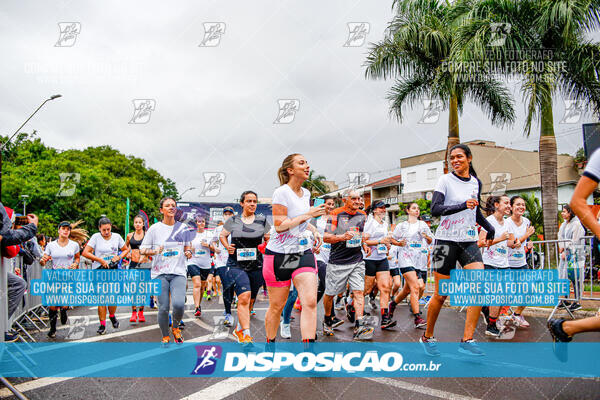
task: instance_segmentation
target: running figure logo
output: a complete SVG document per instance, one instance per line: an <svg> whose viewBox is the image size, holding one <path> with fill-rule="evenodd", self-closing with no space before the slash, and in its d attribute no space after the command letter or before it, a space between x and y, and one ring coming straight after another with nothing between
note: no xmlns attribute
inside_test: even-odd
<svg viewBox="0 0 600 400"><path fill-rule="evenodd" d="M505 44L506 38L510 33L511 29L511 23L490 23L491 37L488 46L493 47L503 46Z"/></svg>
<svg viewBox="0 0 600 400"><path fill-rule="evenodd" d="M370 31L370 24L367 22L351 22L347 24L349 32L348 38L342 47L359 47L363 46L366 40L366 36Z"/></svg>
<svg viewBox="0 0 600 400"><path fill-rule="evenodd" d="M438 99L424 99L423 102L424 109L423 110L423 114L421 118L418 122L420 124L434 124L438 122L440 114L443 109L442 102Z"/></svg>
<svg viewBox="0 0 600 400"><path fill-rule="evenodd" d="M61 22L63 23L58 23L60 32L59 37L57 41L54 46L57 47L72 47L75 43L78 35L81 31L81 24L78 22Z"/></svg>
<svg viewBox="0 0 600 400"><path fill-rule="evenodd" d="M222 35L225 33L226 25L224 22L207 22L203 23L204 29L204 37L202 41L198 47L214 47L219 46Z"/></svg>
<svg viewBox="0 0 600 400"><path fill-rule="evenodd" d="M89 325L90 320L89 316L81 316L77 317L69 317L69 329L65 339L74 340L79 340L83 338L85 334L85 329L87 325Z"/></svg>
<svg viewBox="0 0 600 400"><path fill-rule="evenodd" d="M61 183L59 190L56 196L61 197L69 197L75 194L76 186L80 181L80 173L60 173L59 175Z"/></svg>
<svg viewBox="0 0 600 400"><path fill-rule="evenodd" d="M198 197L211 197L218 196L221 190L221 186L224 185L226 176L224 172L203 172L204 180L204 188Z"/></svg>
<svg viewBox="0 0 600 400"><path fill-rule="evenodd" d="M352 188L360 187L369 184L370 178L370 174L366 172L349 172L348 175L349 186Z"/></svg>
<svg viewBox="0 0 600 400"><path fill-rule="evenodd" d="M149 122L152 111L154 111L156 106L156 101L153 99L134 99L132 101L134 105L134 112L129 124L145 124Z"/></svg>
<svg viewBox="0 0 600 400"><path fill-rule="evenodd" d="M221 346L195 346L198 356L197 363L195 369L191 373L191 375L208 375L213 374L216 368L217 359L220 359L222 355L222 350Z"/></svg>
<svg viewBox="0 0 600 400"><path fill-rule="evenodd" d="M581 100L564 100L565 106L565 113L563 117L558 124L575 124L579 122L582 116L583 112L583 104Z"/></svg>
<svg viewBox="0 0 600 400"><path fill-rule="evenodd" d="M495 196L502 195L506 193L507 187L511 180L511 173L507 172L502 173L490 173L490 180L491 184L490 189L490 194Z"/></svg>
<svg viewBox="0 0 600 400"><path fill-rule="evenodd" d="M278 99L279 110L278 115L276 119L272 124L288 124L294 121L296 113L299 109L300 100L296 99Z"/></svg>

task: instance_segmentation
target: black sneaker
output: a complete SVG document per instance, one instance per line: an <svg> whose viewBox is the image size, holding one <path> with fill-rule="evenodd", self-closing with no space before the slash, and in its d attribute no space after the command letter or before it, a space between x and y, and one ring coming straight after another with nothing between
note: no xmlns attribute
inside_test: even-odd
<svg viewBox="0 0 600 400"><path fill-rule="evenodd" d="M341 310L345 307L344 306L342 302L342 298L341 297L337 297L335 301L335 305L334 306L335 310Z"/></svg>
<svg viewBox="0 0 600 400"><path fill-rule="evenodd" d="M338 318L334 315L333 317L332 315L331 326L333 328L335 328L343 324L344 322L344 321Z"/></svg>
<svg viewBox="0 0 600 400"><path fill-rule="evenodd" d="M48 333L47 334L48 337L51 338L55 338L56 336L56 329L52 327L51 327Z"/></svg>
<svg viewBox="0 0 600 400"><path fill-rule="evenodd" d="M468 339L470 340L463 341L461 340L458 351L461 353L466 354L472 356L484 356L485 354L477 344L475 340L473 339Z"/></svg>
<svg viewBox="0 0 600 400"><path fill-rule="evenodd" d="M434 337L428 338L423 335L419 340L420 344L421 343L426 354L430 356L438 356L442 353L437 349L437 341Z"/></svg>
<svg viewBox="0 0 600 400"><path fill-rule="evenodd" d="M393 320L389 314L382 316L381 324L381 328L382 330L394 327L398 323L394 320Z"/></svg>
<svg viewBox="0 0 600 400"><path fill-rule="evenodd" d="M488 324L487 328L486 329L485 334L489 336L498 336L500 335L500 331L499 330L495 324Z"/></svg>
<svg viewBox="0 0 600 400"><path fill-rule="evenodd" d="M185 329L185 325L183 321L184 320L181 320L178 327L180 330L184 330Z"/></svg>
<svg viewBox="0 0 600 400"><path fill-rule="evenodd" d="M489 307L487 306L483 306L481 309L481 313L484 318L486 325L490 325L489 318Z"/></svg>
<svg viewBox="0 0 600 400"><path fill-rule="evenodd" d="M100 325L97 331L98 336L99 335L101 335L105 334L106 330L106 329L105 325Z"/></svg>
<svg viewBox="0 0 600 400"><path fill-rule="evenodd" d="M62 325L64 325L67 323L68 319L67 313L67 309L60 308L60 320Z"/></svg>
<svg viewBox="0 0 600 400"><path fill-rule="evenodd" d="M199 306L197 307L196 307L194 315L196 317L200 317L201 315L201 307Z"/></svg>
<svg viewBox="0 0 600 400"><path fill-rule="evenodd" d="M573 302L569 307L569 310L572 312L580 309L583 307L577 302Z"/></svg>
<svg viewBox="0 0 600 400"><path fill-rule="evenodd" d="M393 315L397 305L394 301L390 301L388 304L388 310L390 318L393 318Z"/></svg>
<svg viewBox="0 0 600 400"><path fill-rule="evenodd" d="M113 317L109 317L111 322L114 329L118 329L119 327L119 322L116 317L117 316L111 316Z"/></svg>
<svg viewBox="0 0 600 400"><path fill-rule="evenodd" d="M353 305L354 304L346 304L346 310L347 320L348 318L349 322L354 323L355 321L355 309Z"/></svg>
<svg viewBox="0 0 600 400"><path fill-rule="evenodd" d="M332 325L327 323L327 321L324 321L323 324L323 335L328 336L333 336L334 334L333 326Z"/></svg>
<svg viewBox="0 0 600 400"><path fill-rule="evenodd" d="M555 342L568 342L572 341L573 337L566 334L563 329L562 325L565 320L563 319L551 319L547 321L547 326L552 337Z"/></svg>
<svg viewBox="0 0 600 400"><path fill-rule="evenodd" d="M353 339L358 341L363 340L369 340L373 338L374 329L372 327L368 326L364 320L365 319L360 319L362 320L358 320L358 324L359 325L354 328L354 332Z"/></svg>

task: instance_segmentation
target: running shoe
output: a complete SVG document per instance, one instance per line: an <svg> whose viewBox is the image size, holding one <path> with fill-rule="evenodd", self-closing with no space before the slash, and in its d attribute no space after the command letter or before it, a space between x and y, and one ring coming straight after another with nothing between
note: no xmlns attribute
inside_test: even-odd
<svg viewBox="0 0 600 400"><path fill-rule="evenodd" d="M68 319L67 313L67 309L61 308L60 311L60 320L62 325L64 325L67 323Z"/></svg>
<svg viewBox="0 0 600 400"><path fill-rule="evenodd" d="M385 315L383 315L381 321L381 329L383 330L396 326L397 322L391 318L389 314Z"/></svg>
<svg viewBox="0 0 600 400"><path fill-rule="evenodd" d="M377 309L377 305L375 299L376 298L370 298L369 303L371 307L371 309L375 310Z"/></svg>
<svg viewBox="0 0 600 400"><path fill-rule="evenodd" d="M332 316L332 320L331 327L334 328L335 328L343 324L344 322L344 321L338 318L334 315Z"/></svg>
<svg viewBox="0 0 600 400"><path fill-rule="evenodd" d="M106 330L106 329L105 325L100 325L97 331L98 336L99 335L101 335L105 334Z"/></svg>
<svg viewBox="0 0 600 400"><path fill-rule="evenodd" d="M418 316L416 316L414 320L414 324L416 329L420 329L426 327L427 323L426 319L425 321L420 315Z"/></svg>
<svg viewBox="0 0 600 400"><path fill-rule="evenodd" d="M161 341L161 347L168 347L170 341L170 337L168 336L164 336Z"/></svg>
<svg viewBox="0 0 600 400"><path fill-rule="evenodd" d="M519 327L523 327L526 328L530 327L530 324L526 321L522 315L518 315L520 316L515 316L515 321Z"/></svg>
<svg viewBox="0 0 600 400"><path fill-rule="evenodd" d="M53 328L51 327L47 335L50 338L55 338L56 336L56 328Z"/></svg>
<svg viewBox="0 0 600 400"><path fill-rule="evenodd" d="M349 322L354 323L355 321L355 309L353 305L354 304L346 304L346 310L347 320L348 318Z"/></svg>
<svg viewBox="0 0 600 400"><path fill-rule="evenodd" d="M172 333L174 338L174 342L178 344L182 344L184 341L183 337L179 328L172 328Z"/></svg>
<svg viewBox="0 0 600 400"><path fill-rule="evenodd" d="M244 335L242 341L241 340L242 345L247 346L252 346L253 344L253 337L252 337L249 335Z"/></svg>
<svg viewBox="0 0 600 400"><path fill-rule="evenodd" d="M510 306L502 306L500 313L500 316L505 315L510 315L511 310Z"/></svg>
<svg viewBox="0 0 600 400"><path fill-rule="evenodd" d="M199 306L197 307L196 307L194 315L196 317L200 317L201 315L201 307Z"/></svg>
<svg viewBox="0 0 600 400"><path fill-rule="evenodd" d="M157 309L157 307L154 300L154 296L150 296L150 305L149 305L151 309Z"/></svg>
<svg viewBox="0 0 600 400"><path fill-rule="evenodd" d="M285 339L291 339L290 324L286 324L282 321L280 324L280 336Z"/></svg>
<svg viewBox="0 0 600 400"><path fill-rule="evenodd" d="M573 302L569 307L569 310L572 312L580 309L583 307L577 302Z"/></svg>
<svg viewBox="0 0 600 400"><path fill-rule="evenodd" d="M355 327L354 332L353 339L358 341L361 340L368 340L372 339L374 331L373 327L368 326L364 319L365 318L358 320L358 326Z"/></svg>
<svg viewBox="0 0 600 400"><path fill-rule="evenodd" d="M133 311L131 316L129 322L137 322L138 316L137 317L137 312L135 311Z"/></svg>
<svg viewBox="0 0 600 400"><path fill-rule="evenodd" d="M234 330L234 337L235 335L238 342L239 343L243 343L244 336L243 329L239 329L241 330Z"/></svg>
<svg viewBox="0 0 600 400"><path fill-rule="evenodd" d="M119 327L119 322L116 317L117 316L112 316L111 318L109 315L109 318L111 322L114 329L118 329Z"/></svg>
<svg viewBox="0 0 600 400"><path fill-rule="evenodd" d="M572 341L573 337L568 335L563 329L562 325L565 320L563 319L551 319L547 321L547 326L552 337L555 342L568 342Z"/></svg>
<svg viewBox="0 0 600 400"><path fill-rule="evenodd" d="M397 305L394 301L390 301L388 304L388 310L390 318L393 318L393 315Z"/></svg>
<svg viewBox="0 0 600 400"><path fill-rule="evenodd" d="M207 291L204 291L203 296L204 299L208 299L207 298L208 294L207 296Z"/></svg>
<svg viewBox="0 0 600 400"><path fill-rule="evenodd" d="M14 342L18 340L18 334L15 332L5 332L4 336L5 340L5 342Z"/></svg>
<svg viewBox="0 0 600 400"><path fill-rule="evenodd" d="M141 311L138 311L138 321L141 323L146 322L143 312L143 310L139 310Z"/></svg>
<svg viewBox="0 0 600 400"><path fill-rule="evenodd" d="M335 310L342 310L344 309L344 305L342 301L342 298L338 297L336 297L335 304Z"/></svg>
<svg viewBox="0 0 600 400"><path fill-rule="evenodd" d="M326 336L333 336L334 334L333 326L324 321L323 324L323 335Z"/></svg>
<svg viewBox="0 0 600 400"><path fill-rule="evenodd" d="M256 312L253 310L250 311L250 316L256 316Z"/></svg>
<svg viewBox="0 0 600 400"><path fill-rule="evenodd" d="M494 324L488 324L487 328L486 329L485 334L489 336L498 336L500 335L500 331L496 325Z"/></svg>
<svg viewBox="0 0 600 400"><path fill-rule="evenodd" d="M209 301L210 301L212 296L212 292L210 289L208 292L207 290L207 295L206 299Z"/></svg>
<svg viewBox="0 0 600 400"><path fill-rule="evenodd" d="M473 356L484 356L485 354L477 344L477 343L474 339L470 339L466 341L461 341L458 351L461 353Z"/></svg>
<svg viewBox="0 0 600 400"><path fill-rule="evenodd" d="M185 329L185 322L184 324L183 320L181 320L178 326L178 329L183 330Z"/></svg>
<svg viewBox="0 0 600 400"><path fill-rule="evenodd" d="M225 315L224 324L225 326L229 327L233 326L234 322L234 320L231 314L227 314Z"/></svg>
<svg viewBox="0 0 600 400"><path fill-rule="evenodd" d="M441 354L437 348L437 341L434 337L428 338L424 336L423 334L419 340L420 344L421 343L426 354L430 356L438 356Z"/></svg>

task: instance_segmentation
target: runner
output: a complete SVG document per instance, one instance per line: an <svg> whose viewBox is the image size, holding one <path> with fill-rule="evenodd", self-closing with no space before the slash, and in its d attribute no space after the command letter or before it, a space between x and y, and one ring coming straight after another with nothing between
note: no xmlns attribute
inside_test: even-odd
<svg viewBox="0 0 600 400"><path fill-rule="evenodd" d="M129 251L122 237L117 233L112 233L112 222L106 217L101 217L98 223L99 232L93 234L84 249L81 255L93 261L92 265L92 269L105 268L116 268L119 261L126 257ZM119 328L119 323L115 315L116 306L108 306L102 305L98 307L98 313L100 324L96 334L103 335L106 331L106 325L105 321L108 307L109 317L114 329Z"/></svg>
<svg viewBox="0 0 600 400"><path fill-rule="evenodd" d="M310 208L310 192L301 185L308 179L310 167L303 155L295 153L287 156L278 171L278 176L281 186L276 189L272 197L273 224L276 232L266 245L263 275L268 289L269 305L265 318L265 326L267 342L275 341L282 311L288 298L292 280L297 291L302 307L300 319L302 342L314 342L316 336L318 276L317 264L312 250L313 240L309 236L311 231L317 243L316 247L320 247L322 239L315 227L307 222L311 219L323 216L326 211L324 204Z"/></svg>
<svg viewBox="0 0 600 400"><path fill-rule="evenodd" d="M144 220L141 215L136 215L133 222L134 232L129 233L126 238L126 245L129 249L131 259L129 265L129 269L150 269L150 265L149 260L146 256L142 256L139 249L145 235L145 227ZM143 313L144 309L143 305L137 307L133 304L132 309L132 315L129 321L130 322L134 323L138 321L142 323L145 322L145 317Z"/></svg>
<svg viewBox="0 0 600 400"><path fill-rule="evenodd" d="M346 192L345 199L345 205L332 211L329 218L324 236L324 241L331 244L330 258L327 268L325 293L323 300L325 314L323 326L323 332L327 335L333 335L334 315L332 311L333 297L345 291L348 283L354 297L353 304L348 304L347 310L351 321L355 323L354 340L370 340L373 336L373 328L369 326L363 317L364 307L364 283L365 265L361 249L369 256L372 248L366 246L364 230L366 219L366 212L359 210L360 196L356 190L351 189Z"/></svg>
<svg viewBox="0 0 600 400"><path fill-rule="evenodd" d="M365 266L365 293L371 293L376 283L380 296L381 324L381 329L387 329L396 325L396 321L393 320L388 308L391 288L391 279L387 257L387 253L391 247L391 238L388 232L388 224L384 219L386 214L386 210L390 205L386 204L381 201L377 201L371 207L373 218L366 223L365 228L365 242L371 249L371 253L364 258Z"/></svg>
<svg viewBox="0 0 600 400"><path fill-rule="evenodd" d="M579 217L584 225L590 229L597 238L600 238L600 224L591 211L590 207L587 204L587 199L598 187L600 180L600 150L596 150L590 158L582 176L579 181L573 194L570 204L575 215ZM585 332L600 331L600 315L579 320L566 321L561 318L548 320L547 326L555 342L568 342L572 341L574 335Z"/></svg>
<svg viewBox="0 0 600 400"><path fill-rule="evenodd" d="M525 250L526 243L530 236L535 233L535 229L527 218L522 216L526 210L525 202L523 198L519 196L514 196L510 198L511 212L511 217L505 220L509 232L508 251L508 260L509 268L517 270L528 268L526 263ZM519 327L528 327L531 325L521 316L526 306L518 306L514 312L515 319Z"/></svg>
<svg viewBox="0 0 600 400"><path fill-rule="evenodd" d="M227 206L223 208L223 221L216 227L213 238L213 243L215 250L215 261L216 275L221 281L223 301L225 310L224 313L224 325L229 326L233 326L234 320L231 314L231 305L233 300L234 292L233 284L229 281L226 267L229 255L227 249L221 243L219 239L220 234L223 230L224 224L228 219L234 215L234 208ZM231 235L228 239L228 244L231 244Z"/></svg>
<svg viewBox="0 0 600 400"><path fill-rule="evenodd" d="M253 341L250 330L250 311L259 290L263 284L262 263L262 254L258 251L258 247L264 240L268 240L268 234L270 226L264 215L255 215L257 204L257 194L252 191L244 191L240 197L240 203L243 210L241 215L235 215L227 220L219 236L221 244L227 248L229 254L227 264L228 284L232 285L237 295L237 303L238 319L237 326L234 332L239 343L250 345ZM227 240L231 234L231 243Z"/></svg>
<svg viewBox="0 0 600 400"><path fill-rule="evenodd" d="M581 306L577 300L580 296L579 289L579 277L581 273L581 262L585 260L585 254L582 248L585 241L580 239L585 234L585 230L578 218L573 212L569 205L564 205L561 215L564 220L559 229L558 236L558 240L570 240L570 242L558 242L560 257L560 262L558 267L560 278L564 279L568 278L573 286L575 301L568 307L571 312L581 309Z"/></svg>
<svg viewBox="0 0 600 400"><path fill-rule="evenodd" d="M317 293L317 303L321 300L325 292L326 271L331 249L331 243L323 243L320 247L314 249L315 256L317 263L319 282ZM313 218L310 222L317 230L322 237L324 235L328 219L328 217L335 207L335 202L332 196L327 195L322 197L325 207L325 215L318 218ZM338 320L342 323L344 321Z"/></svg>
<svg viewBox="0 0 600 400"><path fill-rule="evenodd" d="M431 210L433 216L441 216L440 224L436 232L436 239L432 256L434 267L435 293L428 306L426 331L420 339L427 354L434 356L440 355L434 336L435 323L446 297L439 294L439 279L449 279L451 270L455 269L458 261L464 269L483 269L482 257L477 244L477 232L476 223L480 224L488 233L486 238L489 244L494 236L494 230L483 216L479 207L480 201L481 185L471 164L472 154L467 145L459 144L452 147L449 153L450 162L454 171L441 177L438 181L432 199ZM467 308L467 312L463 336L458 351L471 355L484 355L483 351L477 345L473 337L481 307L474 306Z"/></svg>
<svg viewBox="0 0 600 400"><path fill-rule="evenodd" d="M146 234L140 247L140 254L153 257L153 265L151 271L151 278L160 280L161 286L159 301L158 323L162 334L161 345L166 346L170 343L169 326L169 314L170 304L172 304L172 327L171 331L175 342L179 344L184 341L180 328L180 322L183 316L186 293L187 272L186 259L191 259L193 255L190 241L193 237L190 233L189 228L181 222L174 220L177 208L175 199L165 196L159 203L159 210L163 215L163 220L152 225Z"/></svg>
<svg viewBox="0 0 600 400"><path fill-rule="evenodd" d="M196 218L197 231L191 243L193 256L187 260L187 275L192 279L193 287L193 296L195 311L194 316L201 317L201 303L204 291L207 289L207 279L211 271L211 264L210 251L214 250L211 240L213 236L205 228L206 222L204 217L198 216Z"/></svg>
<svg viewBox="0 0 600 400"><path fill-rule="evenodd" d="M394 299L402 285L401 275L398 264L398 253L400 247L392 244L392 245L388 253L388 261L390 265L390 275L392 279L392 289L390 294L390 298ZM390 316L393 317L393 312L390 312Z"/></svg>
<svg viewBox="0 0 600 400"><path fill-rule="evenodd" d="M58 239L47 244L40 262L41 266L45 266L48 261L52 261L52 269L79 269L80 249L78 242L87 239L87 232L80 228L75 228L84 221L78 221L72 225L68 221L63 221L58 226ZM49 306L49 313L50 329L47 335L51 338L56 338L56 329L58 310L60 308L60 316L61 324L66 324L68 319L67 312L69 306Z"/></svg>
<svg viewBox="0 0 600 400"><path fill-rule="evenodd" d="M427 280L427 247L433 240L433 234L426 223L418 219L420 215L420 208L416 202L410 202L405 209L408 216L408 220L397 225L393 233L392 243L398 246L398 261L399 269L404 279L404 285L402 289L392 301L390 301L389 308L392 315L397 305L408 296L413 314L415 328L421 328L425 327L427 323L421 316L419 301L424 291Z"/></svg>
<svg viewBox="0 0 600 400"><path fill-rule="evenodd" d="M484 247L482 257L485 269L494 270L505 269L509 267L508 254L509 236L508 225L505 221L504 217L510 213L510 199L505 195L500 196L490 196L487 200L486 204L487 220L494 229L494 236L493 241L489 245L486 239L487 233L485 229L481 230L479 236L479 247ZM497 325L503 326L503 323L498 324L498 319L500 312L501 306L490 306L485 334L489 336L500 336L500 331ZM485 317L488 314L486 308L482 308Z"/></svg>

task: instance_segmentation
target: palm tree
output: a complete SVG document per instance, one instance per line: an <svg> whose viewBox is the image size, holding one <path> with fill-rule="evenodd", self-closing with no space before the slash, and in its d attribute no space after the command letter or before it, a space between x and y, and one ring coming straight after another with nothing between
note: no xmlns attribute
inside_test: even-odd
<svg viewBox="0 0 600 400"><path fill-rule="evenodd" d="M322 182L326 180L326 177L322 175L313 176L314 171L310 170L308 179L304 182L302 186L309 190L313 197L319 196L325 194L329 191L326 185Z"/></svg>
<svg viewBox="0 0 600 400"><path fill-rule="evenodd" d="M597 113L600 109L600 46L584 37L600 25L600 3L592 1L548 0L459 0L457 7L467 11L462 17L463 25L458 29L454 47L455 58L467 61L477 60L490 62L490 57L499 62L501 73L520 76L521 89L527 108L526 122L524 127L525 135L529 137L534 120L540 123L539 155L544 231L546 240L556 240L558 230L557 149L553 123L553 97L559 92L566 98L579 101ZM495 33L494 26L510 23L510 29L502 45L490 47L489 42ZM512 71L506 66L516 66ZM510 60L514 64L504 64Z"/></svg>
<svg viewBox="0 0 600 400"><path fill-rule="evenodd" d="M526 208L526 217L530 220L531 224L536 230L536 234L543 234L543 211L540 206L538 198L534 194L530 193L523 193L519 195L524 199Z"/></svg>
<svg viewBox="0 0 600 400"><path fill-rule="evenodd" d="M398 0L393 3L397 13L390 24L384 39L371 47L366 63L366 77L374 79L394 78L395 82L388 94L388 98L391 102L390 112L401 122L403 118L403 107L407 105L412 106L424 99L441 102L442 108L449 110L448 140L446 151L459 142L459 115L463 109L463 104L467 99L479 105L495 125L501 126L514 121L515 115L512 98L508 90L497 80L491 79L483 81L463 80L459 73L451 68L451 51L455 30L455 15L460 15L465 12L442 0ZM445 157L445 172L447 172L447 157Z"/></svg>

